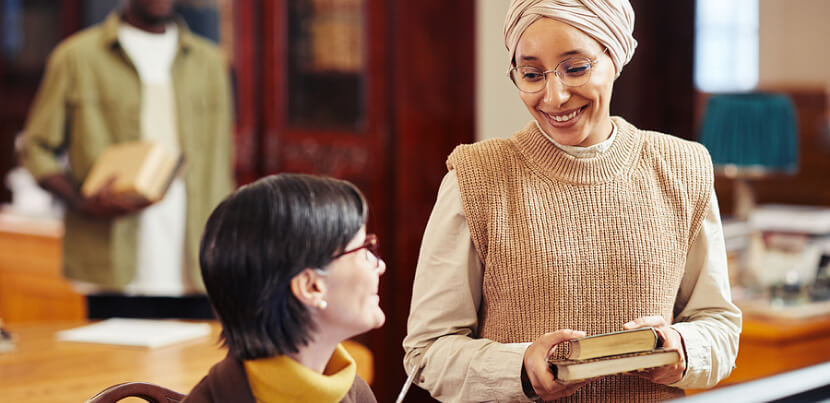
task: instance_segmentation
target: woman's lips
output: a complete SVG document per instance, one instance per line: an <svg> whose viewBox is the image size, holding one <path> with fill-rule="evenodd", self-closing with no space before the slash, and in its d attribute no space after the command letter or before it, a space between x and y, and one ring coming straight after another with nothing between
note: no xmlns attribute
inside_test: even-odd
<svg viewBox="0 0 830 403"><path fill-rule="evenodd" d="M588 105L584 106L567 113L561 114L551 114L540 111L543 115L548 123L552 126L556 128L568 128L573 126L580 120L582 113L587 107Z"/></svg>

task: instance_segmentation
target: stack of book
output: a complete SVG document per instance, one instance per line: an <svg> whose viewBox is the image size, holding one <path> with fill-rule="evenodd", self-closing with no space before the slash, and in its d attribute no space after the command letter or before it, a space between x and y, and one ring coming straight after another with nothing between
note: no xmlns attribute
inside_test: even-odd
<svg viewBox="0 0 830 403"><path fill-rule="evenodd" d="M568 352L563 359L550 358L549 363L550 367L556 379L561 382L574 382L604 376L640 370L667 365L674 364L681 360L679 351L661 348L661 342L655 329L650 327L600 334L567 341Z"/></svg>

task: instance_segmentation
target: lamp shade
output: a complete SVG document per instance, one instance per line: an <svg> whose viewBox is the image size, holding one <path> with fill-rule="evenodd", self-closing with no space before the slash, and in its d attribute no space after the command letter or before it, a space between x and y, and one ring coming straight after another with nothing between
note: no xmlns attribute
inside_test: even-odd
<svg viewBox="0 0 830 403"><path fill-rule="evenodd" d="M738 171L749 170L764 172L781 172L794 173L798 167L798 141L796 117L793 104L789 97L781 94L763 93L751 93L747 94L720 94L712 95L707 104L700 139L710 152L715 167L734 166Z"/></svg>

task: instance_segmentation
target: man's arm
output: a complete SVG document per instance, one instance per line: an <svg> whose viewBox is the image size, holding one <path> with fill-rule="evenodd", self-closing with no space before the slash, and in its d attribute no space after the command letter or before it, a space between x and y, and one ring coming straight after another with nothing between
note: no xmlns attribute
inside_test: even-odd
<svg viewBox="0 0 830 403"><path fill-rule="evenodd" d="M112 180L92 196L86 197L81 194L77 187L66 174L60 173L44 176L38 182L40 186L64 201L68 208L75 210L90 217L107 218L113 218L135 213L150 205L149 201L140 201L126 200L112 193Z"/></svg>
<svg viewBox="0 0 830 403"><path fill-rule="evenodd" d="M31 108L25 129L23 133L20 159L23 165L35 178L42 187L63 201L68 208L90 216L108 218L134 213L145 207L148 203L136 203L124 200L112 194L110 183L94 195L85 198L80 192L79 187L70 177L58 160L67 144L67 97L72 88L73 63L70 49L63 44L57 47L49 59L42 83Z"/></svg>
<svg viewBox="0 0 830 403"><path fill-rule="evenodd" d="M58 156L67 145L67 97L71 89L71 81L73 66L71 59L70 50L65 44L59 44L50 56L46 66L43 79L30 109L25 128L21 137L20 161L39 183L45 177L59 174L65 175L64 169L58 160ZM72 195L63 193L72 193L67 189L59 189L58 197L71 199Z"/></svg>

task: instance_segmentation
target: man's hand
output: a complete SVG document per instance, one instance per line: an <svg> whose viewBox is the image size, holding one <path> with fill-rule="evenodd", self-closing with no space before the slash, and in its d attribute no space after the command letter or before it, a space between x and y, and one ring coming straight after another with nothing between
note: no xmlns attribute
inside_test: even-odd
<svg viewBox="0 0 830 403"><path fill-rule="evenodd" d="M563 329L545 334L539 337L529 346L524 355L524 366L529 380L536 394L544 400L553 400L570 395L589 382L584 382L563 384L555 380L548 364L548 359L558 344L564 341L586 336L585 331L576 331L568 329Z"/></svg>
<svg viewBox="0 0 830 403"><path fill-rule="evenodd" d="M84 197L79 207L79 211L89 216L101 218L115 218L139 212L148 206L153 203L146 201L141 201L124 198L112 192L114 179L111 179L96 193L89 197Z"/></svg>
<svg viewBox="0 0 830 403"><path fill-rule="evenodd" d="M625 324L624 327L627 330L645 327L654 327L662 343L662 347L666 349L679 351L681 360L675 364L652 368L634 372L637 375L656 383L668 385L677 382L681 379L686 368L686 361L685 350L682 337L678 331L670 327L661 316L650 316L638 318Z"/></svg>
<svg viewBox="0 0 830 403"><path fill-rule="evenodd" d="M138 212L151 204L150 202L129 200L112 193L113 178L95 194L89 197L84 197L66 174L61 173L44 177L39 182L40 186L63 200L68 207L91 217L106 218L114 218Z"/></svg>

